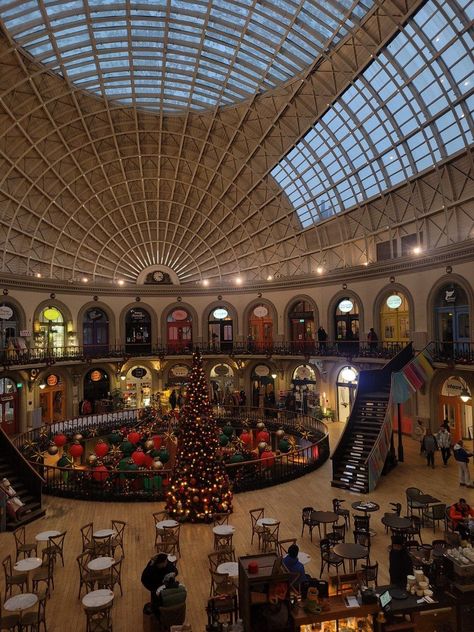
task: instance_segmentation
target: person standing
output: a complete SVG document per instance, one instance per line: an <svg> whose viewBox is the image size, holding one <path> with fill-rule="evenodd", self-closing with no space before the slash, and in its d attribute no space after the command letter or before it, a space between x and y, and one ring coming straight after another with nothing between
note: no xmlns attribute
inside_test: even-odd
<svg viewBox="0 0 474 632"><path fill-rule="evenodd" d="M455 445L453 449L454 458L458 462L459 474L459 482L460 486L471 486L470 476L469 471L469 459L472 455L472 453L465 450L462 440L459 440Z"/></svg>
<svg viewBox="0 0 474 632"><path fill-rule="evenodd" d="M451 452L450 450L451 446L451 435L448 429L443 425L440 429L436 436L437 442L440 449L444 466L447 466L448 462Z"/></svg>
<svg viewBox="0 0 474 632"><path fill-rule="evenodd" d="M415 440L419 441L420 447L420 455L422 454L423 450L423 441L426 431L422 421L418 419L415 425L413 432Z"/></svg>
<svg viewBox="0 0 474 632"><path fill-rule="evenodd" d="M392 585L405 587L407 580L407 576L413 574L413 564L409 553L404 543L403 537L399 535L394 535L392 538L392 544L389 556L389 568L390 582Z"/></svg>
<svg viewBox="0 0 474 632"><path fill-rule="evenodd" d="M326 347L326 343L328 335L324 328L320 325L317 332L317 336L319 344L319 349L321 352L325 351Z"/></svg>
<svg viewBox="0 0 474 632"><path fill-rule="evenodd" d="M374 329L375 328L370 328L369 332L367 336L367 340L369 341L369 349L373 352L377 351L378 341L378 337Z"/></svg>
<svg viewBox="0 0 474 632"><path fill-rule="evenodd" d="M429 468L430 464L433 469L434 467L434 453L438 448L438 444L435 437L430 429L427 429L426 433L423 439L422 448L425 453L427 460L427 465Z"/></svg>
<svg viewBox="0 0 474 632"><path fill-rule="evenodd" d="M169 403L171 407L172 411L173 410L176 408L177 402L177 396L176 389L173 389L169 397Z"/></svg>
<svg viewBox="0 0 474 632"><path fill-rule="evenodd" d="M177 570L175 565L169 561L167 553L159 553L150 560L142 573L141 582L146 589L150 591L151 603L144 606L149 613L150 610L157 614L158 612L159 601L157 595L157 590L163 585L165 577L173 573L173 576L177 575Z"/></svg>

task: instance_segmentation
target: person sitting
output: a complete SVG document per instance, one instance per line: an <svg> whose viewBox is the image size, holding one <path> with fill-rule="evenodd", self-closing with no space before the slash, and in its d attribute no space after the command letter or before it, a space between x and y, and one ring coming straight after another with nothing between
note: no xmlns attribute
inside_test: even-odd
<svg viewBox="0 0 474 632"><path fill-rule="evenodd" d="M449 517L452 521L454 530L458 532L463 540L467 540L470 534L469 523L469 518L474 517L474 508L471 508L464 498L460 498L458 502L450 506L449 513Z"/></svg>
<svg viewBox="0 0 474 632"><path fill-rule="evenodd" d="M409 553L405 545L403 537L398 535L392 536L392 545L389 557L389 565L390 583L397 586L405 587L407 580L407 575L411 575L413 572L413 564Z"/></svg>
<svg viewBox="0 0 474 632"><path fill-rule="evenodd" d="M176 566L170 562L166 553L160 553L152 558L148 563L142 573L141 582L146 589L150 591L151 603L145 605L145 609L149 614L151 611L157 615L159 602L157 595L157 590L163 585L165 577L171 574L177 575L178 572Z"/></svg>
<svg viewBox="0 0 474 632"><path fill-rule="evenodd" d="M176 580L176 573L168 573L163 580L163 585L158 588L156 592L158 606L166 607L177 606L185 603L187 594L186 588Z"/></svg>
<svg viewBox="0 0 474 632"><path fill-rule="evenodd" d="M17 493L7 478L3 478L0 482L0 488L3 492L7 498L6 503L6 509L8 514L15 520L19 520L24 514L27 510L24 504L18 496Z"/></svg>
<svg viewBox="0 0 474 632"><path fill-rule="evenodd" d="M303 598L305 598L308 588L312 579L312 577L306 573L303 564L298 560L299 548L296 544L291 544L288 549L287 555L283 558L283 562L288 571L297 577L294 585L297 590L299 590Z"/></svg>

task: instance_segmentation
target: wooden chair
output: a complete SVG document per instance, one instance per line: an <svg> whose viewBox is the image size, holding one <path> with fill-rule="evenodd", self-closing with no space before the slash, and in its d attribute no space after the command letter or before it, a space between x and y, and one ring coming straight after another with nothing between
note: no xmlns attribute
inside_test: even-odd
<svg viewBox="0 0 474 632"><path fill-rule="evenodd" d="M172 546L174 555L180 556L180 546L179 542L180 538L180 530L181 526L179 523L177 526L163 527L163 532L161 536L162 542Z"/></svg>
<svg viewBox="0 0 474 632"><path fill-rule="evenodd" d="M26 531L25 526L21 526L14 531L13 534L15 540L16 550L16 562L22 554L24 558L29 557L34 553L34 556L37 556L37 542L26 542Z"/></svg>
<svg viewBox="0 0 474 632"><path fill-rule="evenodd" d="M186 616L186 603L184 603L171 606L159 606L159 619L160 631L169 632L171 626L178 626L184 624Z"/></svg>
<svg viewBox="0 0 474 632"><path fill-rule="evenodd" d="M378 561L376 563L372 565L366 564L362 564L361 569L357 571L357 575L360 583L362 583L369 587L370 582L374 582L376 588L378 585Z"/></svg>
<svg viewBox="0 0 474 632"><path fill-rule="evenodd" d="M33 610L23 611L20 615L20 629L24 632L39 632L42 624L44 632L47 632L46 617L46 605L47 597L46 594L39 597L37 607Z"/></svg>
<svg viewBox="0 0 474 632"><path fill-rule="evenodd" d="M126 525L126 522L119 520L112 520L112 530L116 531L116 535L112 536L111 543L112 555L115 555L116 548L120 547L121 551L122 557L125 557L124 552L124 533Z"/></svg>
<svg viewBox="0 0 474 632"><path fill-rule="evenodd" d="M370 557L371 540L371 536L369 532L365 531L360 531L354 530L353 534L354 536L354 542L363 546L367 548L367 563L369 563ZM357 562L355 559L354 564L354 568Z"/></svg>
<svg viewBox="0 0 474 632"><path fill-rule="evenodd" d="M0 631L7 631L16 632L19 628L20 618L18 614L4 613L2 609L2 603L0 597Z"/></svg>
<svg viewBox="0 0 474 632"><path fill-rule="evenodd" d="M3 559L2 564L4 569L5 581L5 600L10 596L12 596L13 590L15 586L19 588L21 592L25 592L27 584L27 573L22 573L13 575L13 572L11 555L8 555Z"/></svg>
<svg viewBox="0 0 474 632"><path fill-rule="evenodd" d="M342 566L345 574L345 564L344 559L338 556L333 552L330 541L326 538L320 540L321 567L320 572L320 576L322 576L325 566L327 566L328 574L332 565L336 570L337 575L339 575L339 567Z"/></svg>
<svg viewBox="0 0 474 632"><path fill-rule="evenodd" d="M347 529L350 527L350 511L341 507L341 506L346 500L334 498L332 499L333 511L334 513L343 518Z"/></svg>
<svg viewBox="0 0 474 632"><path fill-rule="evenodd" d="M48 540L49 540L49 545L44 550L52 555L55 563L58 556L61 558L62 565L64 568L64 550L63 552L65 538L67 532L62 533L55 536L50 536Z"/></svg>
<svg viewBox="0 0 474 632"><path fill-rule="evenodd" d="M163 510L162 511L156 512L152 514L154 523L155 541L155 547L156 547L162 535L162 529L157 529L156 527L157 523L162 521L168 519L168 515L167 511Z"/></svg>
<svg viewBox="0 0 474 632"><path fill-rule="evenodd" d="M233 545L228 547L222 547L216 551L218 563L219 564L227 562L236 562L235 548Z"/></svg>
<svg viewBox="0 0 474 632"><path fill-rule="evenodd" d="M213 526L224 525L228 525L229 519L229 513L217 513L213 515Z"/></svg>
<svg viewBox="0 0 474 632"><path fill-rule="evenodd" d="M346 523L344 522L341 524L333 524L332 531L326 534L326 538L330 540L331 544L336 544L339 542L345 542Z"/></svg>
<svg viewBox="0 0 474 632"><path fill-rule="evenodd" d="M99 538L93 538L94 547L92 552L95 557L101 556L107 556L112 557L112 535L108 536Z"/></svg>
<svg viewBox="0 0 474 632"><path fill-rule="evenodd" d="M85 607L84 609L87 621L86 628L86 632L112 632L112 626L111 611L113 604L113 602L106 606L99 608L89 608Z"/></svg>
<svg viewBox="0 0 474 632"><path fill-rule="evenodd" d="M85 586L87 592L94 590L95 583L98 581L99 575L95 573L92 573L87 567L87 563L91 560L91 555L89 551L85 551L76 558L79 569L79 590L78 599L81 595L82 587Z"/></svg>
<svg viewBox="0 0 474 632"><path fill-rule="evenodd" d="M265 527L258 526L257 522L259 519L264 518L264 508L257 508L255 509L249 510L251 521L251 544L253 544L254 536L257 534L259 549L261 545L261 537Z"/></svg>
<svg viewBox="0 0 474 632"><path fill-rule="evenodd" d="M276 522L275 524L265 526L261 537L262 547L262 552L277 552L278 548L280 522Z"/></svg>
<svg viewBox="0 0 474 632"><path fill-rule="evenodd" d="M112 591L114 591L115 584L119 586L121 595L123 596L123 590L121 580L122 565L123 561L123 555L120 559L116 560L109 570L104 579L99 579L98 582L100 588L108 588Z"/></svg>
<svg viewBox="0 0 474 632"><path fill-rule="evenodd" d="M32 578L32 584L33 592L38 592L39 584L43 582L46 584L45 593L47 597L51 596L52 589L54 589L54 561L55 559L53 551L45 552L45 560L47 560L47 564L33 571Z"/></svg>
<svg viewBox="0 0 474 632"><path fill-rule="evenodd" d="M316 521L311 518L312 512L314 511L314 507L309 506L302 508L302 530L301 535L303 537L304 529L307 525L309 531L311 542L312 540L312 535L313 529L316 525L320 531L320 523Z"/></svg>
<svg viewBox="0 0 474 632"><path fill-rule="evenodd" d="M431 505L425 509L422 513L422 520L424 521L425 519L432 523L433 527L433 534L441 521L445 521L446 508L446 504L441 503Z"/></svg>
<svg viewBox="0 0 474 632"><path fill-rule="evenodd" d="M358 515L354 514L353 517L354 531L363 531L370 532L370 516L366 515Z"/></svg>
<svg viewBox="0 0 474 632"><path fill-rule="evenodd" d="M294 538L288 538L290 539L279 540L277 544L277 552L279 556L283 558L284 557L288 554L288 548L293 545L296 545L298 539Z"/></svg>
<svg viewBox="0 0 474 632"><path fill-rule="evenodd" d="M93 522L87 524L80 528L82 541L82 548L83 552L88 551L94 551L93 530Z"/></svg>
<svg viewBox="0 0 474 632"><path fill-rule="evenodd" d="M234 533L224 534L218 534L214 533L214 550L218 550L222 548L232 547L233 537Z"/></svg>
<svg viewBox="0 0 474 632"><path fill-rule="evenodd" d="M412 524L409 529L405 530L405 536L411 539L417 537L419 541L420 545L423 545L422 534L421 527L422 529L422 519L418 516L413 515L409 516L404 516L409 519L410 519Z"/></svg>
<svg viewBox="0 0 474 632"><path fill-rule="evenodd" d="M216 571L211 571L212 585L212 590L213 596L231 596L236 598L237 592L237 588L235 584L229 577L228 573L220 573Z"/></svg>
<svg viewBox="0 0 474 632"><path fill-rule="evenodd" d="M414 510L420 513L424 509L426 505L423 504L416 501L416 497L422 494L422 490L416 487L410 487L405 490L407 506L407 514L412 515Z"/></svg>

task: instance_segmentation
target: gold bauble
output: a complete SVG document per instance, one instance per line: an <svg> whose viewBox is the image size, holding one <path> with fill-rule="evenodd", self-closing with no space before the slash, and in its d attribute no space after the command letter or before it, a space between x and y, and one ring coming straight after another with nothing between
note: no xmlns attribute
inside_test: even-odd
<svg viewBox="0 0 474 632"><path fill-rule="evenodd" d="M152 439L148 439L145 443L145 450L148 451L153 450L154 448L154 442Z"/></svg>
<svg viewBox="0 0 474 632"><path fill-rule="evenodd" d="M80 433L76 433L73 437L74 441L79 442L81 442L83 439L83 435Z"/></svg>
<svg viewBox="0 0 474 632"><path fill-rule="evenodd" d="M52 456L56 455L58 453L59 447L54 444L50 444L47 449L48 454Z"/></svg>
<svg viewBox="0 0 474 632"><path fill-rule="evenodd" d="M151 465L151 469L155 470L159 470L163 469L164 465L159 458L160 457L156 457L153 461Z"/></svg>
<svg viewBox="0 0 474 632"><path fill-rule="evenodd" d="M279 428L275 433L278 438L283 438L283 437L285 434L285 430L283 428Z"/></svg>
<svg viewBox="0 0 474 632"><path fill-rule="evenodd" d="M257 422L256 427L261 430L261 429L265 428L265 423L261 420Z"/></svg>
<svg viewBox="0 0 474 632"><path fill-rule="evenodd" d="M86 460L87 464L90 466L95 466L97 463L97 456L94 454L89 454Z"/></svg>
<svg viewBox="0 0 474 632"><path fill-rule="evenodd" d="M260 442L258 445L258 447L259 451L263 452L266 448L267 446L266 442Z"/></svg>

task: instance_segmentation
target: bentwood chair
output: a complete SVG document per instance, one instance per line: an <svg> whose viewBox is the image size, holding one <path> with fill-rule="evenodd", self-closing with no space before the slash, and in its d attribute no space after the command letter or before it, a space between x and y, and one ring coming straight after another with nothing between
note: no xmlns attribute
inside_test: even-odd
<svg viewBox="0 0 474 632"><path fill-rule="evenodd" d="M333 524L332 531L326 534L326 538L330 540L331 544L334 545L340 542L345 542L346 524L344 521L342 524Z"/></svg>
<svg viewBox="0 0 474 632"><path fill-rule="evenodd" d="M314 525L315 527L314 521L311 520L311 515L315 508L309 506L302 508L302 527L301 536L303 537L305 527L309 527L308 528L310 536L312 542L312 532Z"/></svg>
<svg viewBox="0 0 474 632"><path fill-rule="evenodd" d="M350 526L350 511L340 506L346 501L342 499L332 498L333 512L339 516L343 517L347 530Z"/></svg>
<svg viewBox="0 0 474 632"><path fill-rule="evenodd" d="M26 558L26 557L30 557L34 552L34 556L37 556L37 542L26 542L26 531L25 526L21 526L14 531L13 534L15 540L16 550L16 562L21 555Z"/></svg>
<svg viewBox="0 0 474 632"><path fill-rule="evenodd" d="M376 563L372 565L366 564L362 564L361 569L357 571L358 578L364 585L369 586L370 582L374 582L376 588L378 585L378 561Z"/></svg>
<svg viewBox="0 0 474 632"><path fill-rule="evenodd" d="M265 526L261 539L262 543L262 552L266 553L269 552L277 552L278 548L280 522L273 523L275 524Z"/></svg>
<svg viewBox="0 0 474 632"><path fill-rule="evenodd" d="M123 555L121 558L114 562L109 571L103 579L98 580L98 584L100 588L108 588L112 591L114 591L114 588L117 584L119 586L121 595L123 596L123 590L121 580L122 567L123 559Z"/></svg>
<svg viewBox="0 0 474 632"><path fill-rule="evenodd" d="M125 557L124 552L124 533L126 525L126 522L119 520L112 520L112 528L117 534L112 536L111 543L112 555L114 555L117 548L120 547L121 551L123 557Z"/></svg>
<svg viewBox="0 0 474 632"><path fill-rule="evenodd" d="M87 592L94 590L95 584L98 580L100 576L96 573L91 572L88 568L87 565L91 558L91 552L85 551L76 558L79 570L79 591L78 598L80 598L83 585L85 587Z"/></svg>
<svg viewBox="0 0 474 632"><path fill-rule="evenodd" d="M111 611L113 602L103 607L97 608L89 608L85 607L84 609L87 621L86 628L86 632L112 632L112 626Z"/></svg>
<svg viewBox="0 0 474 632"><path fill-rule="evenodd" d="M37 607L33 610L29 610L25 611L20 614L20 628L22 632L40 632L41 626L43 626L43 631L47 632L46 617L46 602L47 598L45 594L39 597Z"/></svg>
<svg viewBox="0 0 474 632"><path fill-rule="evenodd" d="M167 519L168 515L167 511L163 510L162 511L156 512L152 514L154 523L155 543L155 548L160 540L164 530L156 528L157 523Z"/></svg>
<svg viewBox="0 0 474 632"><path fill-rule="evenodd" d="M213 515L213 526L226 525L228 525L229 519L229 513L217 513Z"/></svg>
<svg viewBox="0 0 474 632"><path fill-rule="evenodd" d="M4 569L5 581L5 600L12 595L13 589L15 586L19 588L21 593L26 590L27 582L27 573L22 573L13 575L12 560L10 555L9 555L3 559L2 564Z"/></svg>
<svg viewBox="0 0 474 632"><path fill-rule="evenodd" d="M82 548L83 552L88 551L94 551L93 530L93 522L87 524L80 528L82 541Z"/></svg>
<svg viewBox="0 0 474 632"><path fill-rule="evenodd" d="M320 540L321 567L320 572L320 577L322 576L325 566L327 566L328 573L330 572L330 568L333 567L336 569L336 574L339 575L339 567L342 566L345 574L345 564L344 559L335 554L332 549L330 541L326 538Z"/></svg>
<svg viewBox="0 0 474 632"><path fill-rule="evenodd" d="M253 544L254 536L257 535L258 539L259 549L261 545L261 538L265 527L257 525L257 521L264 518L264 508L257 508L255 509L249 510L251 521L251 530L252 528L251 537L251 544Z"/></svg>
<svg viewBox="0 0 474 632"><path fill-rule="evenodd" d="M49 545L45 548L43 552L46 552L52 555L54 563L59 556L61 559L62 565L64 568L64 544L65 538L67 532L62 533L55 536L49 536Z"/></svg>
<svg viewBox="0 0 474 632"><path fill-rule="evenodd" d="M33 572L32 577L32 584L33 592L38 592L38 588L41 583L45 583L45 595L50 598L52 590L54 587L54 563L55 557L52 551L47 551L44 555L45 565L40 567Z"/></svg>
<svg viewBox="0 0 474 632"><path fill-rule="evenodd" d="M298 539L294 538L291 538L287 539L279 540L277 544L277 552L279 556L283 558L284 557L288 554L288 550L290 546L295 545L296 545Z"/></svg>
<svg viewBox="0 0 474 632"><path fill-rule="evenodd" d="M163 543L173 546L173 554L180 557L180 532L181 524L176 525L178 526L163 527L163 532L161 536Z"/></svg>
<svg viewBox="0 0 474 632"><path fill-rule="evenodd" d="M2 631L16 632L19 628L20 619L18 614L10 613L3 612L2 608L1 597L0 600L0 630Z"/></svg>
<svg viewBox="0 0 474 632"><path fill-rule="evenodd" d="M445 522L446 504L442 503L434 504L429 506L424 510L422 515L423 517L422 519L432 523L433 529L434 534L437 525L439 528L439 524L441 521Z"/></svg>

